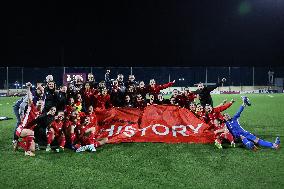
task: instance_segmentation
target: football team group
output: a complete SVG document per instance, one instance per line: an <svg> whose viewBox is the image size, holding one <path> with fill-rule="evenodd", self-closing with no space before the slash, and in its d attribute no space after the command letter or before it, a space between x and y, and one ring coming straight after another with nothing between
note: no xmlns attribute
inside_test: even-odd
<svg viewBox="0 0 284 189"><path fill-rule="evenodd" d="M154 79L150 80L149 85L145 85L144 81L136 82L134 75L129 75L128 81L124 82L124 78L122 74L117 75L117 79L110 79L110 70L107 69L104 81L97 83L92 73L88 74L87 82L83 82L82 76L77 76L66 85L60 86L58 90L51 74L47 76L44 84L38 86L33 90L31 83L26 84L27 90L27 94L16 102L13 107L14 113L17 119L13 138L13 147L15 151L20 147L24 149L26 156L35 156L35 151L40 150L40 146L44 146L46 151L50 152L54 149L58 152L63 151L66 147L72 149L77 152L88 151L95 152L96 148L107 143L108 138L97 138L100 130L96 117L96 111L107 109L114 107L121 107L138 108L143 110L146 106L167 104L171 106L178 106L189 109L195 116L208 124L215 135L215 146L221 150L223 142L228 142L234 148L236 140L242 142L245 147L251 150L257 150L257 145L274 149L278 149L280 145L280 140L277 136L274 142L269 142L261 139L242 128L238 121L244 108L252 105L247 97L242 97L243 102L236 114L231 117L228 113L223 114L222 112L230 107L234 103L234 99L227 103L225 99L222 104L215 106L214 107L210 92L227 81L224 77L221 82L213 86L204 86L203 83L199 83L196 91L185 90L181 92L176 89L172 90L172 96L168 99L164 99L162 90L174 85L175 81L161 85L157 84Z"/></svg>

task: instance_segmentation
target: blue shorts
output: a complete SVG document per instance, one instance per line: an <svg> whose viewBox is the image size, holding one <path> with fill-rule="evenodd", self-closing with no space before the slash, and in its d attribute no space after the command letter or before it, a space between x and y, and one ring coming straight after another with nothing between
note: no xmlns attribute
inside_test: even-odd
<svg viewBox="0 0 284 189"><path fill-rule="evenodd" d="M253 141L257 138L256 136L248 132L244 132L239 135L241 135L248 139L248 140Z"/></svg>

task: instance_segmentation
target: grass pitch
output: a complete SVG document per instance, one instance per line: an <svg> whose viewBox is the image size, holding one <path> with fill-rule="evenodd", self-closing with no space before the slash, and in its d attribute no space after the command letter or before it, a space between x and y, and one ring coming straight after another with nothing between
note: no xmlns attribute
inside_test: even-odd
<svg viewBox="0 0 284 189"><path fill-rule="evenodd" d="M87 153L77 154L69 150L62 153L47 153L43 150L36 153L36 157L25 157L23 151L13 152L11 144L14 125L16 120L0 121L0 188L119 188L233 188L284 188L284 151L282 147L278 151L262 148L256 152L249 151L241 147L233 148L227 148L222 150L216 149L214 145L190 144L139 143L110 144L98 149L96 153ZM284 143L284 94L256 94L248 95L253 105L245 109L240 120L243 127L247 130L266 140L273 141L277 135ZM0 97L0 116L14 117L12 107L17 98ZM241 104L240 95L214 95L214 105L221 103L223 99L235 98L237 101L227 112L234 114Z"/></svg>

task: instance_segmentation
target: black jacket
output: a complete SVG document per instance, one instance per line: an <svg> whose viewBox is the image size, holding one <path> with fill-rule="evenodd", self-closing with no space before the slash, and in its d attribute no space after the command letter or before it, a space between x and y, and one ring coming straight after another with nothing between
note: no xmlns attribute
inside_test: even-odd
<svg viewBox="0 0 284 189"><path fill-rule="evenodd" d="M46 98L45 99L45 103L44 112L46 112L52 107L56 105L56 97L54 88L53 90L51 90L47 88L44 89L46 90L44 90Z"/></svg>
<svg viewBox="0 0 284 189"><path fill-rule="evenodd" d="M194 93L199 95L200 104L204 107L206 104L210 104L213 108L213 101L211 96L210 93L212 91L218 87L223 83L221 82L217 83L216 85L212 86L207 86L200 90L201 89L196 90Z"/></svg>
<svg viewBox="0 0 284 189"><path fill-rule="evenodd" d="M67 96L67 94L60 91L57 93L56 94L56 105L57 111L63 111L65 107L65 104L66 106L68 101Z"/></svg>

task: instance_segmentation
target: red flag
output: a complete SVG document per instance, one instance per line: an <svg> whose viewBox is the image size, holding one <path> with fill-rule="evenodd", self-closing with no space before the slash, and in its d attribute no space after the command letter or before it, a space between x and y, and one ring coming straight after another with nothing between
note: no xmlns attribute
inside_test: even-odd
<svg viewBox="0 0 284 189"><path fill-rule="evenodd" d="M98 138L105 137L109 137L109 143L130 142L158 142L177 143L181 142L192 143L212 143L214 140L214 136L213 132L208 130L209 126L205 123L197 118L187 109L171 105L152 105L145 108L144 111L134 108L114 108L107 110L96 112L100 129L100 133Z"/></svg>

